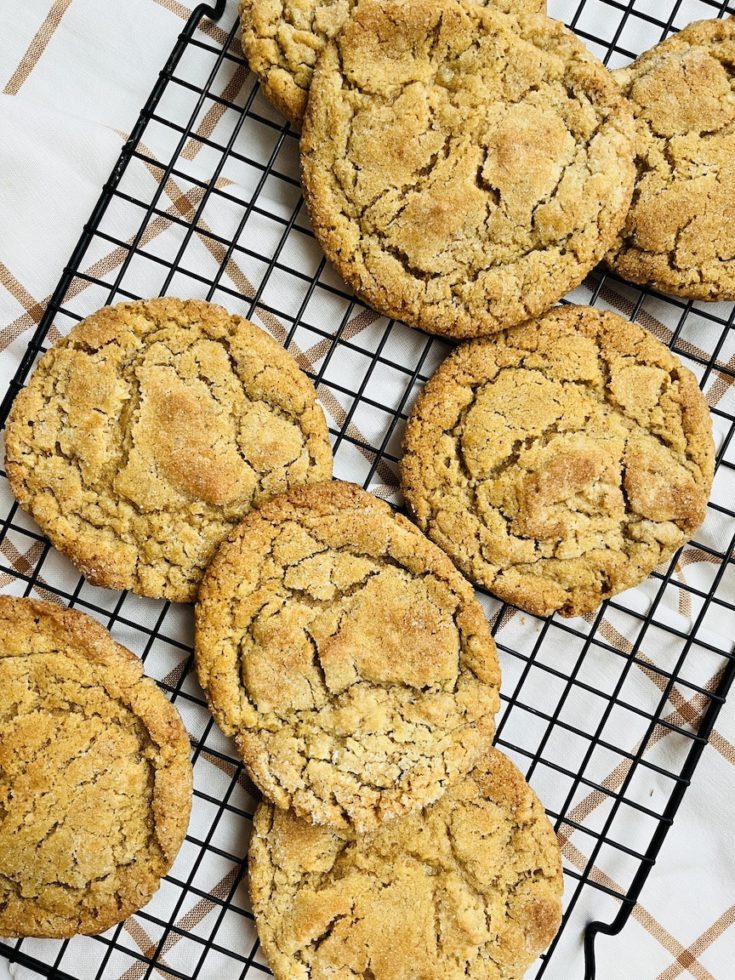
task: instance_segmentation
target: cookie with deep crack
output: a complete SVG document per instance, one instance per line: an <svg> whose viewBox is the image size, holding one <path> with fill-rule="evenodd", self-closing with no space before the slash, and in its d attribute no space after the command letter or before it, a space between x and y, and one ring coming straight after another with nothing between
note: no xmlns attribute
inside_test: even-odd
<svg viewBox="0 0 735 980"><path fill-rule="evenodd" d="M312 385L288 353L268 335L248 321L210 303L165 298L104 308L78 325L40 360L27 388L16 398L6 432L6 466L12 492L53 542L96 585L179 601L193 601L202 573L219 543L253 505L294 485L330 478L332 459L326 422Z"/></svg>
<svg viewBox="0 0 735 980"><path fill-rule="evenodd" d="M367 835L349 839L324 828L314 827L263 802L256 811L249 855L249 886L260 940L276 980L305 980L309 977L346 977L379 980L413 980L417 978L508 980L520 977L555 936L561 917L562 874L558 842L540 803L515 766L497 750L488 748L470 776L449 789L439 802Z"/></svg>
<svg viewBox="0 0 735 980"><path fill-rule="evenodd" d="M363 0L336 39L327 45L314 74L301 141L304 190L316 236L334 266L363 300L380 312L427 331L457 338L487 335L540 314L581 281L607 251L627 213L634 180L632 111L607 71L563 25L540 15L513 16L456 0Z"/></svg>
<svg viewBox="0 0 735 980"><path fill-rule="evenodd" d="M502 598L538 615L580 615L594 610L601 601L642 581L689 539L703 520L712 481L714 453L711 418L695 377L668 348L639 326L594 308L567 306L520 327L457 348L438 369L418 397L407 426L401 481L406 501L421 528L447 552L468 577Z"/></svg>
<svg viewBox="0 0 735 980"><path fill-rule="evenodd" d="M265 95L297 130L302 124L314 67L323 48L341 29L356 4L355 0L240 0L241 43L250 67L259 78ZM546 11L546 0L475 0L482 5L489 4L507 12L523 11L541 13Z"/></svg>
<svg viewBox="0 0 735 980"><path fill-rule="evenodd" d="M628 218L606 261L622 278L686 298L709 300L735 300L735 18L696 22L643 55L629 67L614 73L634 108L637 122L637 181Z"/></svg>
<svg viewBox="0 0 735 980"><path fill-rule="evenodd" d="M267 502L248 516L218 552L203 581L196 609L195 653L198 675L219 728L233 737L252 778L263 793L281 808L291 807L310 822L365 831L434 800L469 771L494 733L494 717L499 705L499 669L489 627L473 591L446 556L401 515L394 515L388 505L352 484L335 482L302 487Z"/></svg>
<svg viewBox="0 0 735 980"><path fill-rule="evenodd" d="M140 659L114 642L108 632L86 615L48 603L2 596L0 600L0 936L64 937L102 932L142 907L157 890L184 840L191 804L192 782L189 741L178 713L151 679L144 677Z"/></svg>

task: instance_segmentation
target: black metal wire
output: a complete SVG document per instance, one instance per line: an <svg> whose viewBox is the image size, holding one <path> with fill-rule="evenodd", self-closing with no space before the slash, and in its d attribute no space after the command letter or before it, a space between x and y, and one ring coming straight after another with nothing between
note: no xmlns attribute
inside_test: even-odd
<svg viewBox="0 0 735 980"><path fill-rule="evenodd" d="M402 360L392 350L400 324L379 320L367 347L350 332L358 307L352 295L332 277L322 257L311 274L291 267L284 252L293 235L314 240L299 195L283 213L275 213L264 192L272 180L296 195L299 181L289 172L286 158L294 152L296 135L265 108L253 84L240 102L221 86L221 75L244 69L233 27L222 44L197 28L205 17L217 19L225 12L225 0L197 7L175 45L110 176L0 406L0 424L4 424L13 399L47 345L47 333L56 319L80 320L72 299L83 288L103 289L106 302L140 297L133 264L143 258L163 273L161 291L166 293L180 276L205 290L206 298L246 302L248 316L278 317L288 348L303 330L325 348L310 373L318 388L343 404L343 415L331 428L337 465L346 451L363 460L366 487L399 463L395 444L416 388L427 379L439 341L416 333L414 357ZM561 932L538 966L536 977L544 975L560 942L571 929L584 929L574 911L582 895L596 894L617 907L608 920L589 923L585 937L586 978L595 978L594 937L617 934L627 921L676 814L735 675L735 654L700 634L709 610L735 611L718 586L732 563L735 535L724 549L694 543L717 567L708 591L675 578L677 560L651 578L656 591L645 613L628 607L622 596L606 604L585 629L578 621L544 620L530 643L511 646L498 631L510 610L501 603L492 620L507 670L496 742L516 758L532 780L551 773L567 791L548 812L558 830L575 833L586 846L583 867L566 866L566 905ZM145 908L136 918L157 936L144 951L125 943L123 924L92 941L101 949L94 978L104 980L114 956L123 954L135 964L138 976L198 977L209 957L227 958L226 978L267 973L254 938L248 950L229 949L217 936L229 914L252 927L252 914L236 897L245 871L244 848L223 847L216 835L229 819L249 825L252 813L239 801L243 769L237 759L212 745L213 721L208 717L194 743L194 763L204 757L230 770L228 787L219 795L197 786L195 804L212 809L212 819L202 839L190 831L186 839L194 854L185 877L166 876L178 896L165 920ZM23 591L51 594L135 636L144 662L163 644L182 658L175 678L158 682L183 711L206 708L200 691L189 684L191 649L169 633L169 605L163 602L152 627L132 615L125 592L106 607L88 594L80 577L70 590L45 571L54 552L12 503L0 521L0 573ZM631 299L630 319L639 318L650 302L663 301L677 314L669 345L703 369L703 386L715 370L722 379L735 379L735 368L720 356L732 333L735 308L726 316L718 306L705 307L624 285ZM662 17L637 9L637 0L579 0L569 25L603 51L604 60L636 56L621 43L633 18L662 37L674 28L681 0L672 0ZM47 960L24 942L0 941L0 954L46 977L73 980L66 965L75 941L47 945ZM675 592L697 606L692 627L686 631L664 622L659 613L664 595ZM679 769L664 767L645 754L653 739L663 730L682 741ZM640 772L665 780L669 792L658 810L637 800L629 789ZM603 880L595 871L595 861L604 848L630 861L634 869L624 885ZM645 730L635 751L615 741L605 726L614 713L624 711ZM147 245L151 222L164 221L182 234L173 259L157 255ZM225 141L195 131L200 111L214 105L234 121ZM227 889L213 896L197 879L208 858L216 858L232 868ZM259 175L246 200L215 181L234 163ZM603 821L591 824L571 813L578 791L597 793L607 807ZM601 751L628 769L617 788L595 780L590 762ZM202 936L177 921L188 899L207 903L212 924ZM151 199L142 201L124 185L132 166L145 166L158 177ZM211 201L239 209L239 217L228 234L202 225ZM275 278L285 274L304 291L296 309L288 311L268 292ZM585 664L590 657L603 657L616 673L610 691L600 691L584 677ZM659 698L637 705L627 693L628 678L643 670L658 684ZM626 617L635 636L624 648L598 630L609 611ZM726 431L716 461L723 471L735 470L727 455L735 429L735 415L716 405L712 413ZM698 722L664 717L673 692L702 702ZM109 275L88 264L91 250L102 242L123 252L123 262ZM176 214L161 204L172 179L200 195L189 208ZM704 352L692 350L683 332L694 315L718 334ZM217 156L206 179L187 171L185 148L192 143ZM195 238L208 247L219 263L215 275L198 273L186 256ZM643 653L643 644L654 634L665 634L672 647L671 665L652 664ZM259 262L260 276L244 291L226 280L231 262ZM609 11L610 38L588 33L582 17L594 1ZM191 109L184 123L169 116L164 98L170 85L191 96ZM146 148L148 128L161 127L171 134L176 147L160 161ZM632 813L649 834L636 845L615 835L620 813ZM252 222L264 219L279 233L273 249L244 240ZM135 230L128 241L104 222L113 205L135 218ZM576 696L595 699L596 709L584 727L564 716ZM340 308L332 323L315 323L309 309L317 292ZM273 135L267 154L255 153L242 134L251 122ZM386 405L374 380L381 370L400 378L400 395ZM721 664L714 691L692 667L702 654ZM384 419L378 437L363 437L354 423L365 410ZM365 360L358 382L336 375L341 354ZM179 940L191 943L185 972L167 963L166 954ZM580 760L555 757L550 747L558 736L579 746ZM591 304L602 301L615 276L596 273L591 282ZM179 70L192 51L207 63L203 81ZM547 662L547 650L559 639L570 652L565 662ZM731 2L700 0L716 17L735 11ZM518 738L519 718L537 726L532 746ZM711 510L735 523L733 502L710 504ZM20 542L30 557L10 560L6 542ZM550 692L542 705L533 696L533 685L541 679Z"/></svg>

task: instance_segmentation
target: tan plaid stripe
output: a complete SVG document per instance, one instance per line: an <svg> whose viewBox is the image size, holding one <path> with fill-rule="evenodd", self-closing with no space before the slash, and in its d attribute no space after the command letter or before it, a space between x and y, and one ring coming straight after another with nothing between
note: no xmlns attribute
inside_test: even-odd
<svg viewBox="0 0 735 980"><path fill-rule="evenodd" d="M38 561L44 548L44 542L36 541L25 553L21 553L10 540L6 537L0 545L0 552L14 569L21 574L30 576ZM4 587L16 580L11 574L3 571L0 575L0 586Z"/></svg>
<svg viewBox="0 0 735 980"><path fill-rule="evenodd" d="M362 309L345 327L341 337L346 340L351 340L379 319L379 314L369 309ZM310 368L328 354L333 342L331 338L323 338L305 352L306 362Z"/></svg>
<svg viewBox="0 0 735 980"><path fill-rule="evenodd" d="M713 731L710 737L709 744L718 751L721 756L728 762L735 765L735 746L719 732Z"/></svg>
<svg viewBox="0 0 735 980"><path fill-rule="evenodd" d="M229 108L221 103L215 102L208 109L197 127L197 135L207 140L211 137L217 125ZM234 102L243 90L249 77L249 70L239 65L221 93L221 97L230 102ZM200 140L190 139L182 151L182 157L192 161L206 144Z"/></svg>
<svg viewBox="0 0 735 980"><path fill-rule="evenodd" d="M653 668L657 665L641 650L637 650L636 659L636 665L642 673L646 676L663 692L668 687L668 679ZM599 625L599 632L609 643L625 653L633 653L633 644L629 641L612 625L608 619L603 618ZM667 695L667 699L676 710L680 712L684 724L694 724L699 722L700 718L699 712L687 707L688 703L674 685ZM720 680L722 671L719 671L709 682L707 689L711 691L715 689ZM706 703L708 699L703 695L697 694L695 698L703 698ZM646 669L649 664L651 669Z"/></svg>
<svg viewBox="0 0 735 980"><path fill-rule="evenodd" d="M43 313L43 306L34 299L22 284L21 284L4 264L0 261L0 284L13 296L35 323L39 323Z"/></svg>
<svg viewBox="0 0 735 980"><path fill-rule="evenodd" d="M4 328L0 332L0 351L4 349L31 327L39 323L45 308L45 304L34 299L25 287L21 284L4 264L0 261L0 283L17 301L24 311L23 315ZM56 340L59 335L53 324L48 334L50 340Z"/></svg>
<svg viewBox="0 0 735 980"><path fill-rule="evenodd" d="M35 542L25 553L21 553L12 542L6 536L0 546L0 551L10 564L14 568L22 575L30 577L46 545L42 542ZM63 606L63 600L53 592L45 587L45 581L42 576L37 576L33 589L43 599ZM0 578L0 584L5 585L14 580L6 573L1 573Z"/></svg>
<svg viewBox="0 0 735 980"><path fill-rule="evenodd" d="M668 969L659 974L658 980L673 980L683 972L688 971L698 976L693 969L693 965L697 963L696 957L700 956L714 942L723 935L726 930L735 923L735 905L732 905L706 930L688 947L677 954L675 961Z"/></svg>
<svg viewBox="0 0 735 980"><path fill-rule="evenodd" d="M632 912L633 917L677 960L681 957L686 957L687 952L684 946L669 932L639 903L635 907ZM719 980L701 965L695 957L689 957L689 962L687 968L690 973L699 980Z"/></svg>
<svg viewBox="0 0 735 980"><path fill-rule="evenodd" d="M205 18L199 22L198 30L207 35L218 44L223 45L228 41L228 34L215 23ZM190 17L194 4L188 6L175 0L153 0L154 3L185 21Z"/></svg>
<svg viewBox="0 0 735 980"><path fill-rule="evenodd" d="M16 95L37 64L58 26L64 14L73 0L55 0L41 26L34 36L21 61L3 90L5 95Z"/></svg>
<svg viewBox="0 0 735 980"><path fill-rule="evenodd" d="M210 897L201 899L174 923L176 929L191 930L197 925L214 909L218 907L217 899L223 901L227 899L240 873L235 867L211 890ZM136 918L132 917L125 922L125 928L132 935L145 957L152 958L159 944L152 941L141 927ZM177 945L182 937L178 932L170 931L167 935L155 964L164 968L157 970L164 976L168 975L165 970L165 955ZM136 962L120 976L119 980L141 980L149 967L143 962Z"/></svg>
<svg viewBox="0 0 735 980"><path fill-rule="evenodd" d="M707 392L707 398L708 404L712 407L717 406L722 399L729 391L735 382L735 378L730 375L718 371L716 374L716 379ZM735 372L735 356L732 356L727 363L727 368Z"/></svg>
<svg viewBox="0 0 735 980"><path fill-rule="evenodd" d="M560 837L559 842L564 856L571 866L583 874L588 869L590 880L621 896L624 894L624 889L607 874L595 866L589 868L589 860L577 847L566 839Z"/></svg>
<svg viewBox="0 0 735 980"><path fill-rule="evenodd" d="M157 945L148 934L136 917L131 917L124 922L124 929L131 937L139 948L143 956L151 957L155 951ZM120 976L120 980L141 980L148 969L148 963L137 960ZM163 953L156 960L156 973L164 978L172 976L166 969L167 965Z"/></svg>
<svg viewBox="0 0 735 980"><path fill-rule="evenodd" d="M689 959L688 971L700 980L718 980L697 961L696 957L691 955L680 942L657 921L639 902L632 910L631 915L669 952L676 958L683 957ZM580 872L584 872L589 862L584 854L566 840L561 846L565 859ZM624 891L618 883L597 867L593 867L588 875L592 881L612 891L622 895Z"/></svg>
<svg viewBox="0 0 735 980"><path fill-rule="evenodd" d="M720 565L720 559L715 556L692 545L688 545L680 557L679 564L683 566L697 562L708 562L716 565Z"/></svg>
<svg viewBox="0 0 735 980"><path fill-rule="evenodd" d="M592 791L570 810L566 816L576 823L583 823L593 811L610 799L608 794L596 789ZM656 726L644 749L644 756L658 743L672 734L672 729L667 726L673 724L682 724L685 719L678 708L661 718L664 723ZM600 786L614 794L623 784L633 765L633 761L624 757L607 776L600 782ZM699 719L706 704L706 698L700 694L696 694L691 702L685 702L686 714L696 710L695 705L700 705ZM577 831L575 827L567 827L559 832L560 839L567 840ZM640 749L643 742L639 742L630 751L634 756ZM714 677L710 682L713 686L717 683Z"/></svg>
<svg viewBox="0 0 735 980"><path fill-rule="evenodd" d="M677 590L677 601L680 614L691 621L692 613L692 599L691 595L687 590L682 588ZM674 570L673 577L681 583L686 584L686 576L684 570L683 563L680 558Z"/></svg>
<svg viewBox="0 0 735 980"><path fill-rule="evenodd" d="M631 914L663 947L673 955L677 957L686 953L684 946L678 941L639 903L633 909ZM584 854L571 843L565 840L562 844L562 849L565 859L582 874L585 870L589 862ZM614 892L623 894L624 889L608 875L595 866L590 871L591 880ZM700 980L717 980L692 957L691 963L688 968L692 974Z"/></svg>

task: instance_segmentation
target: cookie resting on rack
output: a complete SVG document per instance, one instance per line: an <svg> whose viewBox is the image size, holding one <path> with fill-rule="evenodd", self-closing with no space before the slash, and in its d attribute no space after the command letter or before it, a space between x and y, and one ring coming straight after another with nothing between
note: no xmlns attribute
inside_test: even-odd
<svg viewBox="0 0 735 980"><path fill-rule="evenodd" d="M104 308L81 323L43 355L26 389L17 396L7 427L6 466L12 492L57 547L93 584L176 601L193 601L203 572L218 544L253 505L294 485L329 478L333 462L326 423L311 382L276 341L248 321L206 302L165 298Z"/></svg>
<svg viewBox="0 0 735 980"><path fill-rule="evenodd" d="M257 75L267 99L299 130L304 117L310 84L316 62L326 43L337 35L356 4L355 0L240 0L241 43L250 68ZM482 5L490 5L507 12L523 11L541 13L546 11L546 0L474 0Z"/></svg>
<svg viewBox="0 0 735 980"><path fill-rule="evenodd" d="M263 802L256 811L249 855L249 884L259 937L276 980L305 980L310 977L345 977L378 980L465 980L509 980L520 977L552 940L561 922L562 875L559 846L542 806L515 766L501 752L488 747L473 772L433 805L364 836L348 839L325 828L316 828Z"/></svg>
<svg viewBox="0 0 735 980"><path fill-rule="evenodd" d="M735 18L696 22L644 54L632 66L614 72L636 115L638 176L631 211L606 261L624 279L685 298L719 301L735 300Z"/></svg>
<svg viewBox="0 0 735 980"><path fill-rule="evenodd" d="M140 909L154 894L183 842L191 808L192 778L189 741L178 713L151 679L144 678L140 659L113 641L108 632L88 616L48 603L0 596L0 936L58 938L102 932Z"/></svg>
<svg viewBox="0 0 735 980"><path fill-rule="evenodd" d="M267 502L247 517L218 552L203 581L196 609L195 653L198 675L219 728L232 737L258 789L281 808L290 807L310 822L363 832L434 800L471 769L494 733L494 716L499 706L499 669L489 627L473 591L446 556L403 517L392 512L388 505L351 484L336 482L303 487Z"/></svg>
<svg viewBox="0 0 735 980"><path fill-rule="evenodd" d="M463 573L501 598L542 617L558 611L567 616L589 614L605 599L643 581L659 563L669 560L702 523L712 482L714 453L711 418L695 377L668 348L642 328L613 314L586 307L566 306L524 326L457 348L433 375L418 398L407 426L401 472L404 496L420 527L449 554Z"/></svg>
<svg viewBox="0 0 735 980"><path fill-rule="evenodd" d="M436 334L464 338L486 335L541 314L582 281L608 250L627 214L634 182L633 112L605 67L562 24L540 15L513 15L455 0L362 0L340 34L326 46L314 73L301 140L303 188L317 239L337 271L364 301L381 313Z"/></svg>

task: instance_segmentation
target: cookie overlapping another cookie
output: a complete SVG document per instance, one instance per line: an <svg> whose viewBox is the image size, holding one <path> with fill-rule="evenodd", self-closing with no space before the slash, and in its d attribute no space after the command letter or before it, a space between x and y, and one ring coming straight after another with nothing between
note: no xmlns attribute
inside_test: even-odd
<svg viewBox="0 0 735 980"><path fill-rule="evenodd" d="M564 25L540 15L513 16L458 0L362 0L338 36L326 46L314 71L300 145L304 194L316 237L330 261L359 297L381 313L430 332L456 339L487 335L543 313L584 279L611 246L629 208L635 173L633 112L607 70Z"/></svg>
<svg viewBox="0 0 735 980"><path fill-rule="evenodd" d="M234 740L257 787L280 807L291 807L302 817L315 823L364 832L439 798L446 789L467 774L493 736L500 678L494 642L474 592L447 557L406 519L357 486L336 481L299 488L265 503L250 515L220 549L204 579L196 609L195 651L198 675L217 723Z"/></svg>
<svg viewBox="0 0 735 980"><path fill-rule="evenodd" d="M314 68L325 45L338 34L356 5L356 0L242 0L239 5L242 47L250 67L257 75L267 98L298 130L302 125ZM543 12L546 8L546 0L473 0L483 5L489 5L507 12Z"/></svg>
<svg viewBox="0 0 735 980"><path fill-rule="evenodd" d="M304 980L308 977L371 978L378 980L459 980L468 976L484 980L520 977L553 938L561 920L562 872L557 840L540 803L515 766L500 752L489 747L467 779L449 789L437 803L355 840L304 822L263 802L255 814L249 859L250 892L263 948L277 980Z"/></svg>
<svg viewBox="0 0 735 980"><path fill-rule="evenodd" d="M263 330L215 305L199 301L163 298L105 308L83 321L46 353L14 404L7 426L6 464L11 490L53 542L94 584L177 601L193 600L202 575L219 543L251 507L266 498L300 483L330 478L332 457L325 417L310 382L287 352Z"/></svg>

